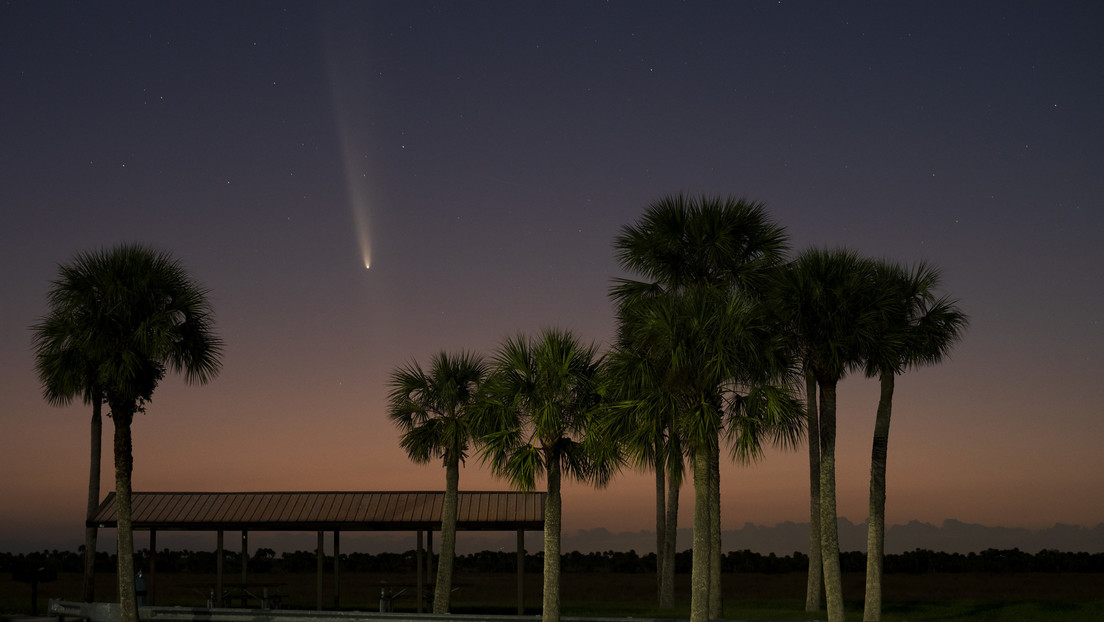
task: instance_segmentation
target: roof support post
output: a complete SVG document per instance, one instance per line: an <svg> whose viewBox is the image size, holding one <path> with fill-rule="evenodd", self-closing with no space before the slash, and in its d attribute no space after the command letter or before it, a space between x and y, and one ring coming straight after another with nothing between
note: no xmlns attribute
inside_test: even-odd
<svg viewBox="0 0 1104 622"><path fill-rule="evenodd" d="M333 541L334 565L333 569L334 581L334 606L335 610L340 609L340 585L339 581L340 569L340 548L339 531L335 529L333 533Z"/></svg>
<svg viewBox="0 0 1104 622"><path fill-rule="evenodd" d="M426 577L427 585L430 581L435 580L433 544L433 532L432 528L427 530L427 541L426 564Z"/></svg>
<svg viewBox="0 0 1104 622"><path fill-rule="evenodd" d="M517 529L517 556L516 560L517 566L517 611L519 616L524 615L524 580L525 558L524 529Z"/></svg>
<svg viewBox="0 0 1104 622"><path fill-rule="evenodd" d="M223 564L224 560L224 532L220 528L217 532L216 580L216 590L213 599L212 607L223 607L222 597L224 592Z"/></svg>
<svg viewBox="0 0 1104 622"><path fill-rule="evenodd" d="M324 554L324 531L317 531L317 549L316 553L317 559L317 587L316 610L322 611L323 595Z"/></svg>
<svg viewBox="0 0 1104 622"><path fill-rule="evenodd" d="M248 550L248 530L243 529L241 533L241 581L243 588L247 580Z"/></svg>
<svg viewBox="0 0 1104 622"><path fill-rule="evenodd" d="M149 532L149 547L150 551L149 570L149 576L147 584L147 592L146 603L151 606L155 604L156 568L157 549L156 538L156 529L151 528Z"/></svg>
<svg viewBox="0 0 1104 622"><path fill-rule="evenodd" d="M416 540L416 571L417 609L417 613L423 613L424 576L423 571L423 531L418 529Z"/></svg>

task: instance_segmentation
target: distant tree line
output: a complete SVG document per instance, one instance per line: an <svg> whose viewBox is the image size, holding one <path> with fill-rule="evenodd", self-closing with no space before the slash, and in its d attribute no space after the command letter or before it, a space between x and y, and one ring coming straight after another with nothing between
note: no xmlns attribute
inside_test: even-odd
<svg viewBox="0 0 1104 622"><path fill-rule="evenodd" d="M1045 550L1032 554L1014 548L987 550L965 554L916 549L905 553L885 555L884 572L894 574L957 573L983 572L994 573L1104 573L1104 553L1079 553ZM583 553L576 551L561 555L561 565L564 572L575 573L599 572L636 574L656 572L657 557L653 552L642 556L632 550ZM723 573L759 573L772 574L807 571L809 558L799 551L787 556L765 555L744 549L723 555L721 567ZM25 554L0 553L0 573L11 573L26 567L45 567L61 572L83 572L83 552L60 551L55 549ZM412 550L402 553L350 553L341 555L341 571L346 572L369 572L388 573L413 572L416 567L416 552ZM317 559L313 551L285 552L278 557L273 549L261 548L248 559L248 571L256 573L312 573L317 571ZM157 573L212 573L216 565L216 553L211 551L173 550L165 549L157 553ZM516 552L482 551L456 557L455 568L461 572L516 572ZM842 572L863 572L866 567L866 553L854 551L840 553ZM688 549L675 555L675 573L690 574L692 567L692 551ZM223 569L226 574L241 572L241 553L224 551ZM117 566L116 555L98 551L96 558L97 570L112 572ZM526 554L526 572L539 573L543 567L543 553ZM135 554L136 567L149 568L149 550L143 549ZM325 556L326 571L333 569L333 556Z"/></svg>

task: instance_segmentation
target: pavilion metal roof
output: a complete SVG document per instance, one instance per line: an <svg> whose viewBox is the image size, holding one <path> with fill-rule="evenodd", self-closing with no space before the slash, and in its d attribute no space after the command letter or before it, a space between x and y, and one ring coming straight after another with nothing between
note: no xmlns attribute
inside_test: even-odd
<svg viewBox="0 0 1104 622"><path fill-rule="evenodd" d="M132 492L132 529L180 530L203 531L225 530L296 531L398 531L439 530L444 496L442 492ZM460 492L458 496L458 530L543 531L545 493L490 492ZM88 526L117 527L115 493L110 493L87 520Z"/></svg>

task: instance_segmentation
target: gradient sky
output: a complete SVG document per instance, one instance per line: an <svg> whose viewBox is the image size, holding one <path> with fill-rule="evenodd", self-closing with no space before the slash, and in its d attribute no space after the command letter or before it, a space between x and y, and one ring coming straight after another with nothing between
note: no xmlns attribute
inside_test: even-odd
<svg viewBox="0 0 1104 622"><path fill-rule="evenodd" d="M385 386L391 369L443 349L490 351L507 335L555 325L607 345L615 328L606 290L618 272L611 248L614 236L664 193L721 194L760 200L790 233L793 249L835 245L911 264L925 259L944 270L944 291L959 298L973 325L948 362L899 378L890 446L887 523L958 521L1038 529L1058 522L1092 526L1104 521L1104 326L1104 120L1104 11L1097 2L376 3L8 2L0 10L0 549L75 548L80 543L87 482L89 406L49 407L34 372L28 327L43 315L51 278L76 253L136 240L172 252L210 290L225 348L224 372L207 387L166 379L134 424L135 490L418 490L444 487L440 465L412 466L385 414ZM755 467L726 466L722 476L724 525L807 521L807 456L774 451ZM858 378L841 384L838 450L839 512L853 521L864 521L876 385ZM654 527L652 476L627 473L602 492L566 485L563 529L643 530ZM464 489L506 489L473 459L460 475ZM111 422L105 422L105 465L111 465ZM686 494L682 524L689 526L692 495ZM109 466L102 489L114 487Z"/></svg>

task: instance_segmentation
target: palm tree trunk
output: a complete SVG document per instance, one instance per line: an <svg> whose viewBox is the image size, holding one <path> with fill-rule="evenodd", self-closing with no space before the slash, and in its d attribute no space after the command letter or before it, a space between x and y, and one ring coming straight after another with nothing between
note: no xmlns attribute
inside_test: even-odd
<svg viewBox="0 0 1104 622"><path fill-rule="evenodd" d="M91 422L91 439L89 481L86 515L86 519L92 515L98 507L100 501L102 428L102 394L94 390L93 401L93 412ZM85 526L84 563L82 593L83 602L93 602L95 598L95 561L97 550L98 529L94 526Z"/></svg>
<svg viewBox="0 0 1104 622"><path fill-rule="evenodd" d="M664 441L662 432L658 432L655 441L655 460L654 464L656 489L656 560L657 598L660 607L663 606L663 597L664 579L662 558L665 548L664 544L666 533L666 505L665 501L666 483L666 462L664 452Z"/></svg>
<svg viewBox="0 0 1104 622"><path fill-rule="evenodd" d="M720 519L720 449L719 444L710 453L709 501L710 523L709 527L710 539L710 598L709 613L711 619L722 618L721 557L722 553Z"/></svg>
<svg viewBox="0 0 1104 622"><path fill-rule="evenodd" d="M864 613L863 622L879 622L881 618L886 486L886 474L888 443L895 379L895 373L881 373L880 380L880 396L876 419L872 450L871 466L869 512L867 543L867 561Z"/></svg>
<svg viewBox="0 0 1104 622"><path fill-rule="evenodd" d="M805 611L817 611L822 607L823 577L821 546L820 498L820 468L819 423L817 404L816 379L811 369L806 365L805 373L808 445L810 478L810 521L809 560Z"/></svg>
<svg viewBox="0 0 1104 622"><path fill-rule="evenodd" d="M547 459L547 495L545 513L545 524L543 595L542 622L560 622L560 555L561 499L560 487L561 481L559 458L554 456Z"/></svg>
<svg viewBox="0 0 1104 622"><path fill-rule="evenodd" d="M446 471L446 488L442 512L440 553L438 562L436 584L433 605L433 614L445 614L449 612L456 539L458 485L459 475L459 456L450 456Z"/></svg>
<svg viewBox="0 0 1104 622"><path fill-rule="evenodd" d="M138 622L133 551L131 488L133 465L131 426L135 406L131 404L119 404L111 403L111 414L115 425L114 444L114 453L116 480L117 542L118 593L120 600L120 622Z"/></svg>
<svg viewBox="0 0 1104 622"><path fill-rule="evenodd" d="M661 590L660 607L666 609L674 608L675 604L674 586L675 564L675 557L677 545L677 534L679 499L681 483L680 478L671 473L668 479L668 487L664 548L662 556L662 564L663 582ZM676 445L674 450L681 456L681 451Z"/></svg>
<svg viewBox="0 0 1104 622"><path fill-rule="evenodd" d="M709 479L710 461L709 452L701 447L694 454L694 477L695 501L692 556L691 597L690 622L707 622L709 618L710 564L709 501Z"/></svg>
<svg viewBox="0 0 1104 622"><path fill-rule="evenodd" d="M838 539L835 476L836 396L836 381L820 381L820 406L819 410L820 424L820 516L822 541L821 546L822 564L829 622L843 622L844 614Z"/></svg>

